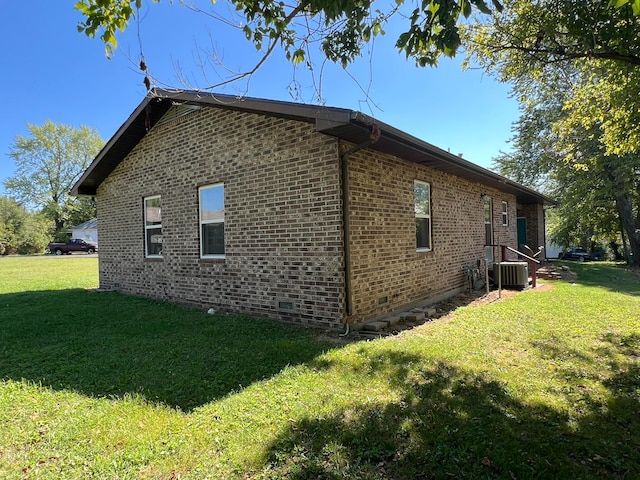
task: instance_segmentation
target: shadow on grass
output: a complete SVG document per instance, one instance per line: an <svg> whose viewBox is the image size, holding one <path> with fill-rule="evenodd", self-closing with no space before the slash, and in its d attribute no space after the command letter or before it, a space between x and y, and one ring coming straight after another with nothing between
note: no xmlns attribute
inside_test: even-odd
<svg viewBox="0 0 640 480"><path fill-rule="evenodd" d="M418 357L395 352L386 352L370 359L365 369L388 378L400 395L399 401L377 405L356 406L324 418L309 418L291 424L271 446L261 473L266 478L286 478L291 480L356 478L361 479L415 479L550 478L563 479L640 478L640 440L638 412L640 408L640 372L633 355L627 364L617 363L615 372L604 382L609 394L608 398L589 398L592 402L571 419L569 413L538 404L526 404L512 395L498 382L441 363L423 371L410 366L423 364ZM623 353L632 343L637 355L638 339L629 337L608 342L608 354Z"/></svg>
<svg viewBox="0 0 640 480"><path fill-rule="evenodd" d="M558 265L566 265L579 276L577 282L583 285L597 287L634 296L640 296L640 272L632 270L626 264L609 262L587 262L583 263L575 261L564 261L560 260L551 262Z"/></svg>
<svg viewBox="0 0 640 480"><path fill-rule="evenodd" d="M164 303L112 293L94 293L79 289L75 290L18 293L0 295L0 378L19 380L23 379L56 389L70 389L86 395L97 397L139 394L152 403L158 402L187 411L278 373L286 366L310 361L331 346L320 342L302 330L241 316L205 315L200 311Z"/></svg>

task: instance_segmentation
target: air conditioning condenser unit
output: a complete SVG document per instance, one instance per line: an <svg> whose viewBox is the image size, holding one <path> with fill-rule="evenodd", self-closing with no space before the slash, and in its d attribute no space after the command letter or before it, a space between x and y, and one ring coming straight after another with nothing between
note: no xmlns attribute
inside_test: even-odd
<svg viewBox="0 0 640 480"><path fill-rule="evenodd" d="M493 264L493 279L495 284L498 285L499 280L501 283L502 287L506 287L522 289L528 287L529 279L528 264L525 262L502 262ZM500 270L500 280L498 276Z"/></svg>

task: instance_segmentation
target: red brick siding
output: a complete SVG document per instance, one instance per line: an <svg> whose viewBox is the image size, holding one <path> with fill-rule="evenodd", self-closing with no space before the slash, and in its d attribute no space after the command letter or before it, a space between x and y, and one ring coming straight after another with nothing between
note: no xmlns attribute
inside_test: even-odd
<svg viewBox="0 0 640 480"><path fill-rule="evenodd" d="M118 288L124 292L235 312L244 312L301 323L337 327L342 323L343 283L340 175L336 140L315 132L313 125L258 115L211 108L204 109L153 129L103 183L98 190L97 200L100 223L100 284L106 288ZM226 258L222 260L199 259L198 186L222 182L225 186L225 230ZM163 260L144 259L143 196L162 195ZM278 312L278 299L292 300L295 312Z"/></svg>

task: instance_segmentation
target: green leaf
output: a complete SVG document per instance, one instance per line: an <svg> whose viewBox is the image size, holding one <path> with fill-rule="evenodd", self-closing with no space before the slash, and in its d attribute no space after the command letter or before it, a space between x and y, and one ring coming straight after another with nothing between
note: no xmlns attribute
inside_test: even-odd
<svg viewBox="0 0 640 480"><path fill-rule="evenodd" d="M402 50L406 48L407 44L408 41L410 37L410 33L408 32L404 32L399 36L397 41L396 42L396 47Z"/></svg>
<svg viewBox="0 0 640 480"><path fill-rule="evenodd" d="M368 26L364 28L362 32L362 38L365 42L369 42L371 37L371 27Z"/></svg>
<svg viewBox="0 0 640 480"><path fill-rule="evenodd" d="M292 59L292 62L297 65L303 62L305 58L305 52L303 49L299 49L294 52Z"/></svg>
<svg viewBox="0 0 640 480"><path fill-rule="evenodd" d="M629 0L610 0L608 6L611 7L619 8L623 6L628 3L629 3Z"/></svg>
<svg viewBox="0 0 640 480"><path fill-rule="evenodd" d="M77 2L74 7L75 9L80 11L83 15L87 15L90 13L90 9L89 8L84 2L80 1L81 2Z"/></svg>
<svg viewBox="0 0 640 480"><path fill-rule="evenodd" d="M486 14L490 14L492 13L488 6L484 1L485 0L471 0L476 6L480 12Z"/></svg>
<svg viewBox="0 0 640 480"><path fill-rule="evenodd" d="M469 18L472 12L472 8L470 3L468 2L470 1L462 1L461 4L462 14L463 14L465 18Z"/></svg>
<svg viewBox="0 0 640 480"><path fill-rule="evenodd" d="M243 31L247 39L247 40L251 40L253 36L253 33L251 28L248 24L243 27Z"/></svg>
<svg viewBox="0 0 640 480"><path fill-rule="evenodd" d="M102 34L101 38L105 44L113 44L114 41L113 36L110 30L107 30Z"/></svg>

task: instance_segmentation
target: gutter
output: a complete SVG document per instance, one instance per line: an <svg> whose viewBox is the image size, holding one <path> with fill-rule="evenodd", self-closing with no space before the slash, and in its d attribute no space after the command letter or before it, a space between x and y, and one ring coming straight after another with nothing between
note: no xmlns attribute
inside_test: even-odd
<svg viewBox="0 0 640 480"><path fill-rule="evenodd" d="M353 313L351 293L352 288L351 273L351 230L350 226L349 175L348 162L350 155L377 142L381 135L378 125L374 123L370 125L370 132L369 139L359 144L354 146L341 155L342 186L343 240L344 262L344 275L345 307L346 317L344 323L348 325L348 319Z"/></svg>

